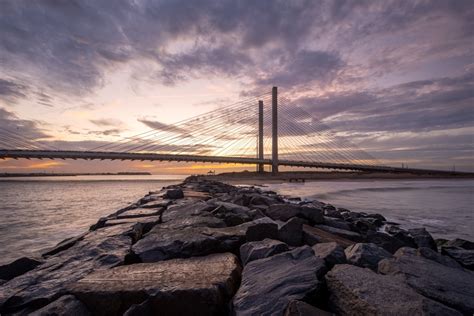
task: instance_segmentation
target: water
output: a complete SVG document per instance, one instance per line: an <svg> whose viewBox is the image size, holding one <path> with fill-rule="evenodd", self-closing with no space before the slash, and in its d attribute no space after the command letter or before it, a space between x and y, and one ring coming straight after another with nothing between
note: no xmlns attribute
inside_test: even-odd
<svg viewBox="0 0 474 316"><path fill-rule="evenodd" d="M79 176L75 177L52 177L18 178L4 179L0 180L0 264L9 262L21 256L37 254L48 248L69 237L75 236L85 231L101 217L109 214L139 199L150 191L158 190L165 186L180 182L183 177L177 176Z"/></svg>
<svg viewBox="0 0 474 316"><path fill-rule="evenodd" d="M86 230L102 216L107 215L139 199L147 193L181 181L182 177L144 176L81 176L77 177L17 178L0 180L0 264L6 263L21 256L37 254L66 238L80 234ZM474 190L474 180L391 181L323 181L300 184L293 183L269 184L269 188L282 194L316 199L353 210L379 213L394 221L402 223L404 227L415 227L424 226L438 238L453 238L458 237L474 240L473 220Z"/></svg>
<svg viewBox="0 0 474 316"><path fill-rule="evenodd" d="M385 216L388 220L401 223L404 228L424 227L436 238L443 238L450 239L458 237L474 241L474 180L382 180L366 181L328 181L308 182L299 184L295 183L269 184L268 188L281 194L315 199L355 211L362 211L370 213L379 213Z"/></svg>

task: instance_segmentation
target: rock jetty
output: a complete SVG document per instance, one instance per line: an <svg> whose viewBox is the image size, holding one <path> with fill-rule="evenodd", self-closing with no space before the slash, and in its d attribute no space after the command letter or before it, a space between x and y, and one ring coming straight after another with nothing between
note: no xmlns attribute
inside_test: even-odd
<svg viewBox="0 0 474 316"><path fill-rule="evenodd" d="M43 254L41 258L21 258L0 268L0 315L307 315L473 315L474 309L474 243L465 240L437 241L424 229L403 230L395 223L389 223L382 215L350 211L320 202L285 197L256 187L238 187L198 177L189 177L182 183L151 192L135 203L99 220L85 234L65 240Z"/></svg>

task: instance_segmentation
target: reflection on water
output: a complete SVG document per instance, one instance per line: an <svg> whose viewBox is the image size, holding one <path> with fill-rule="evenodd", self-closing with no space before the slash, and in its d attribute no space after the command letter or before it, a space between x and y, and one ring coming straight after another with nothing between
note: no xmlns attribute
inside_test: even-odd
<svg viewBox="0 0 474 316"><path fill-rule="evenodd" d="M0 264L8 262L21 256L37 253L44 249L52 246L63 239L80 234L86 230L101 217L109 214L116 210L136 201L150 191L158 190L165 186L180 182L181 176L165 177L157 176L79 176L77 177L55 177L17 178L0 181L0 244L2 248L0 260Z"/></svg>
<svg viewBox="0 0 474 316"><path fill-rule="evenodd" d="M268 184L269 188L282 194L316 199L355 211L362 211L382 214L389 220L401 223L406 228L425 226L435 237L448 239L457 237L474 240L474 180L377 180L375 181L324 181L299 183Z"/></svg>

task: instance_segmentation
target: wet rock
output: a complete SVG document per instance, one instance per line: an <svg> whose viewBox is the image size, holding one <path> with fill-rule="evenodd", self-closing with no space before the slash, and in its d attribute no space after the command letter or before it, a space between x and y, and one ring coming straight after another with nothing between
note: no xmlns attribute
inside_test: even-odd
<svg viewBox="0 0 474 316"><path fill-rule="evenodd" d="M283 314L289 302L317 294L321 284L317 277L321 277L326 270L323 260L316 257L310 247L305 246L299 248L263 259L253 261L247 264L243 270L241 285L233 300L233 307L236 315L266 315Z"/></svg>
<svg viewBox="0 0 474 316"><path fill-rule="evenodd" d="M474 242L458 238L455 238L457 239L447 241L447 242L443 244L443 246L448 247L459 247L468 250L474 250Z"/></svg>
<svg viewBox="0 0 474 316"><path fill-rule="evenodd" d="M278 224L276 223L268 217L264 217L256 220L249 223L246 233L246 241L257 241L265 239L265 238L276 239L278 238Z"/></svg>
<svg viewBox="0 0 474 316"><path fill-rule="evenodd" d="M347 247L355 243L355 242L334 234L333 234L321 229L307 225L303 225L303 239L306 244L312 246L317 243L331 242L335 242L343 247Z"/></svg>
<svg viewBox="0 0 474 316"><path fill-rule="evenodd" d="M341 215L341 211L336 209L333 207L331 208L323 207L324 213L325 216L333 218L337 218L341 219L344 217Z"/></svg>
<svg viewBox="0 0 474 316"><path fill-rule="evenodd" d="M370 231L366 234L366 238L367 242L373 243L391 253L395 253L398 249L402 247L407 246L404 242L387 234L379 232Z"/></svg>
<svg viewBox="0 0 474 316"><path fill-rule="evenodd" d="M392 276L380 275L368 269L358 267L350 265L336 265L326 276L327 286L330 294L329 303L330 307L338 314L345 315L461 315L460 313L448 307L427 298L419 294L400 280Z"/></svg>
<svg viewBox="0 0 474 316"><path fill-rule="evenodd" d="M145 208L141 207L143 208L138 208L132 209L117 215L116 218L119 219L130 219L144 217L155 216L159 216L163 213L163 208Z"/></svg>
<svg viewBox="0 0 474 316"><path fill-rule="evenodd" d="M74 237L68 238L60 242L55 246L44 252L41 256L45 258L49 256L54 255L58 253L71 247L84 238L84 236L88 234L88 232L84 233Z"/></svg>
<svg viewBox="0 0 474 316"><path fill-rule="evenodd" d="M266 212L267 216L275 220L279 220L286 221L293 217L300 217L305 219L309 221L314 224L319 224L324 222L324 217L321 209L316 208L304 206L300 206L295 204L273 204L275 205L270 205Z"/></svg>
<svg viewBox="0 0 474 316"><path fill-rule="evenodd" d="M34 269L39 265L43 263L42 261L35 259L26 257L22 257L8 264L0 266L0 279L6 280L10 280L27 272Z"/></svg>
<svg viewBox="0 0 474 316"><path fill-rule="evenodd" d="M409 229L408 231L412 237L417 247L425 247L430 248L435 251L437 251L437 246L434 240L429 232L424 228L417 228L415 229Z"/></svg>
<svg viewBox="0 0 474 316"><path fill-rule="evenodd" d="M291 302L290 302L285 312L284 316L329 316L333 315L332 313L324 311L320 309L302 301L298 301L296 300Z"/></svg>
<svg viewBox="0 0 474 316"><path fill-rule="evenodd" d="M370 243L358 243L353 245L346 248L345 253L348 263L358 266L371 269L376 271L378 266L378 262L386 258L391 258L392 256L390 253L374 244Z"/></svg>
<svg viewBox="0 0 474 316"><path fill-rule="evenodd" d="M355 241L362 241L362 239L363 239L361 235L355 232L348 230L346 230L329 226L325 225L315 225L316 228L323 230L332 234L337 235L350 240Z"/></svg>
<svg viewBox="0 0 474 316"><path fill-rule="evenodd" d="M215 228L206 226L208 224L207 219L212 219L207 217L195 216L196 217L184 218L181 221L175 220L155 226L149 233L136 243L132 247L133 252L139 257L142 262L153 262L177 258L186 258L194 256L199 256L222 252L230 252L237 253L240 246L247 241L247 232L251 226L256 232L256 228L268 224L274 225L273 234L278 231L276 223L269 223L270 219L266 218L259 219L239 225L230 227ZM266 234L267 230L254 233L262 239L267 238L271 238L270 234ZM192 225L184 225L183 222L188 222L193 219ZM251 237L255 237L253 232Z"/></svg>
<svg viewBox="0 0 474 316"><path fill-rule="evenodd" d="M451 268L420 256L405 254L393 258L380 261L378 271L383 274L397 276L405 280L407 284L421 294L432 299L465 313L472 314L474 311L474 273L463 269L455 268Z"/></svg>
<svg viewBox="0 0 474 316"><path fill-rule="evenodd" d="M259 259L261 259L269 257L289 250L288 245L282 242L271 239L263 239L265 240L248 242L244 244L240 247L240 257L243 264L245 265L249 262Z"/></svg>
<svg viewBox="0 0 474 316"><path fill-rule="evenodd" d="M324 216L324 224L328 226L345 230L350 231L351 229L350 225L346 222L344 220L338 219L332 217Z"/></svg>
<svg viewBox="0 0 474 316"><path fill-rule="evenodd" d="M83 316L87 316L92 315L83 303L78 300L72 295L65 295L38 310L34 312L29 314L29 316L43 316L66 315Z"/></svg>
<svg viewBox="0 0 474 316"><path fill-rule="evenodd" d="M96 315L120 315L135 304L142 304L139 309L135 306L133 310L127 312L128 315L137 314L137 310L148 310L152 314L175 315L213 315L226 313L228 308L228 302L237 289L241 270L237 259L234 255L227 253L184 259L177 259L153 263L141 263L117 267L112 269L91 274L70 286L69 290L77 297Z"/></svg>
<svg viewBox="0 0 474 316"><path fill-rule="evenodd" d="M302 225L308 222L301 218L295 217L290 219L279 228L278 233L278 239L286 243L291 246L301 246L303 242L303 232Z"/></svg>
<svg viewBox="0 0 474 316"><path fill-rule="evenodd" d="M324 260L330 270L334 265L346 263L346 256L344 250L344 248L339 245L335 242L329 242L327 243L319 243L311 247L312 248L316 256Z"/></svg>
<svg viewBox="0 0 474 316"><path fill-rule="evenodd" d="M447 255L455 260L461 265L467 269L472 270L474 270L474 250L469 250L459 247L442 247L442 253Z"/></svg>
<svg viewBox="0 0 474 316"><path fill-rule="evenodd" d="M214 216L223 219L227 226L233 226L241 224L252 220L256 214L247 207L227 202L221 202L215 201L217 202L212 203L216 208L210 212L214 215Z"/></svg>
<svg viewBox="0 0 474 316"><path fill-rule="evenodd" d="M179 199L184 198L184 194L182 189L178 188L174 189L167 190L164 196L167 199Z"/></svg>
<svg viewBox="0 0 474 316"><path fill-rule="evenodd" d="M64 295L66 285L73 283L94 270L101 270L116 266L124 263L125 257L129 255L132 242L130 235L137 233L139 226L133 225L117 225L115 226L101 228L85 235L84 238L69 248L48 259L42 264L30 271L13 279L2 286L0 293L0 313L9 313L32 306L41 307Z"/></svg>
<svg viewBox="0 0 474 316"><path fill-rule="evenodd" d="M461 268L461 265L453 259L448 256L445 256L438 253L429 248L424 247L416 249L408 247L403 247L399 249L393 256L398 257L406 255L415 255L423 257L434 261L449 267L456 268Z"/></svg>

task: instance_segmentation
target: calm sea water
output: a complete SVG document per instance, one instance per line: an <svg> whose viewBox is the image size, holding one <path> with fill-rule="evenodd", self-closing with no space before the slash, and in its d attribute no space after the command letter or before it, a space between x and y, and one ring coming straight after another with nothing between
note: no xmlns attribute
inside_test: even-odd
<svg viewBox="0 0 474 316"><path fill-rule="evenodd" d="M0 264L9 262L21 256L37 254L64 239L82 233L101 216L107 215L122 207L137 200L150 191L161 189L164 186L180 182L183 177L143 176L115 176L111 177L97 176L30 178L0 180ZM317 199L352 210L381 213L389 219L401 223L406 227L415 227L424 226L437 237L451 238L460 237L474 240L474 180L431 180L429 181L332 181L310 182L302 184L270 184L269 188L283 194Z"/></svg>

